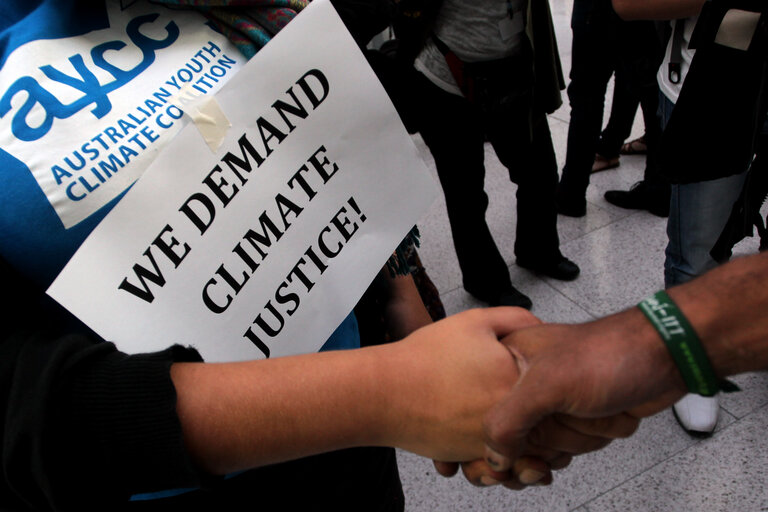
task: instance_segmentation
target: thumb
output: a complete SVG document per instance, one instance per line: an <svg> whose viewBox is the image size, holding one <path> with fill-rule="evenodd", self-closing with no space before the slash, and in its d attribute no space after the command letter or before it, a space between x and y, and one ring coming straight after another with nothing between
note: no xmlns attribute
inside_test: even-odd
<svg viewBox="0 0 768 512"><path fill-rule="evenodd" d="M555 411L553 406L541 399L543 396L541 387L528 385L528 381L523 377L504 399L489 410L484 419L484 427L486 447L485 452L486 461L496 471L505 471L509 469L514 461L522 455L526 447L526 439L530 431L547 416Z"/></svg>
<svg viewBox="0 0 768 512"><path fill-rule="evenodd" d="M483 316L483 320L488 327L493 331L499 340L514 332L524 328L536 326L543 322L529 311L518 307L502 306L479 310Z"/></svg>

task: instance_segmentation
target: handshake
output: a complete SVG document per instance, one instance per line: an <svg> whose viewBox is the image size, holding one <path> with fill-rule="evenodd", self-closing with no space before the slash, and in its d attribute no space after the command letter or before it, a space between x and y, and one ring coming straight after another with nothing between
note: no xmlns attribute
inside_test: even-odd
<svg viewBox="0 0 768 512"><path fill-rule="evenodd" d="M219 364L177 363L170 370L177 392L177 407L188 451L204 471L223 473L355 446L394 446L431 458L442 475L449 476L461 469L471 482L480 485L500 483L512 489L552 482L551 471L567 466L574 455L600 449L614 439L631 435L643 418L668 407L687 392L700 392L691 377L701 376L673 354L662 332L638 307L583 324L544 324L526 310L513 307L466 311L413 331L400 342L348 351L336 351L241 363ZM730 262L693 281L666 291L701 340L703 359L711 361L709 392L718 389L717 378L768 367L768 256L767 252Z"/></svg>
<svg viewBox="0 0 768 512"><path fill-rule="evenodd" d="M580 325L545 325L523 308L495 308L463 312L419 330L397 344L381 347L385 373L397 376L388 386L389 408L397 427L383 429L395 437L380 441L432 458L439 473L451 477L461 467L467 480L481 486L501 484L513 490L552 482L552 471L566 467L573 456L602 448L616 438L627 437L637 429L641 418L667 407L686 392L683 382L663 343L639 310Z"/></svg>
<svg viewBox="0 0 768 512"><path fill-rule="evenodd" d="M687 392L713 394L726 383L725 376L768 368L768 285L768 252L730 262L690 282L667 291L667 305L649 298L642 308L634 308L580 325L544 324L527 311L516 308L497 308L464 312L419 330L395 346L411 357L405 364L405 380L422 377L413 408L423 416L417 426L437 420L435 429L425 429L414 444L396 442L404 448L432 458L440 475L451 476L461 467L466 478L475 485L501 484L512 489L552 482L552 471L569 465L572 456L600 449L616 438L627 437L636 430L641 419L669 407ZM685 325L691 337L674 342L679 320ZM664 310L655 319L653 311L678 307L675 320ZM407 367L419 362L426 365L420 371ZM419 354L426 347L433 348L432 354Z"/></svg>

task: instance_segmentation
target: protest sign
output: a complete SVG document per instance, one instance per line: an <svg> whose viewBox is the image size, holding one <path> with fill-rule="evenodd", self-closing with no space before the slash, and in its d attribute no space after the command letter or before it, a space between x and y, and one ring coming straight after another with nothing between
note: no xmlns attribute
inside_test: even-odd
<svg viewBox="0 0 768 512"><path fill-rule="evenodd" d="M47 292L102 336L128 353L159 350L175 342L194 346L207 361L244 360L316 351L347 315L381 267L435 198L436 188L386 94L328 0L317 0L308 6L211 99L195 111L201 114L162 151L135 185L89 237Z"/></svg>

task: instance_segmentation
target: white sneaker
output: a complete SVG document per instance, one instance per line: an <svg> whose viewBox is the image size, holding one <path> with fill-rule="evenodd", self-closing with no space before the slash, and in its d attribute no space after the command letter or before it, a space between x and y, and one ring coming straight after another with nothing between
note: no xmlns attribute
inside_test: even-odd
<svg viewBox="0 0 768 512"><path fill-rule="evenodd" d="M698 436L707 436L712 434L718 421L719 401L717 397L706 397L696 394L687 394L673 406L673 412L677 420L684 429L690 434Z"/></svg>

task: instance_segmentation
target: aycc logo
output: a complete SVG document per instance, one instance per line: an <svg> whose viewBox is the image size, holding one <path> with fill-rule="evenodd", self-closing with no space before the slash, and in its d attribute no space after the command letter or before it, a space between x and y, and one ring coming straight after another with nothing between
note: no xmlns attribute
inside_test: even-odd
<svg viewBox="0 0 768 512"><path fill-rule="evenodd" d="M24 76L15 81L0 98L0 118L3 118L14 109L12 100L19 94L26 93L26 98L13 114L11 129L16 138L28 142L38 140L49 132L55 119L65 119L90 106L93 115L100 120L112 110L109 94L123 86L139 75L155 61L155 51L168 47L178 39L180 31L177 25L171 21L165 25L166 37L159 39L153 39L141 33L140 28L145 24L152 23L158 18L159 14L145 14L132 19L126 26L126 32L129 39L141 53L142 57L139 63L131 69L123 69L109 62L107 58L109 52L117 52L127 47L125 41L115 40L102 43L92 48L90 55L95 66L106 72L115 79L102 85L94 72L88 68L82 55L76 54L68 58L76 74L70 75L50 65L44 65L39 68L48 79L72 88L80 97L69 103L64 103L31 76ZM29 121L37 106L43 111L42 120Z"/></svg>

